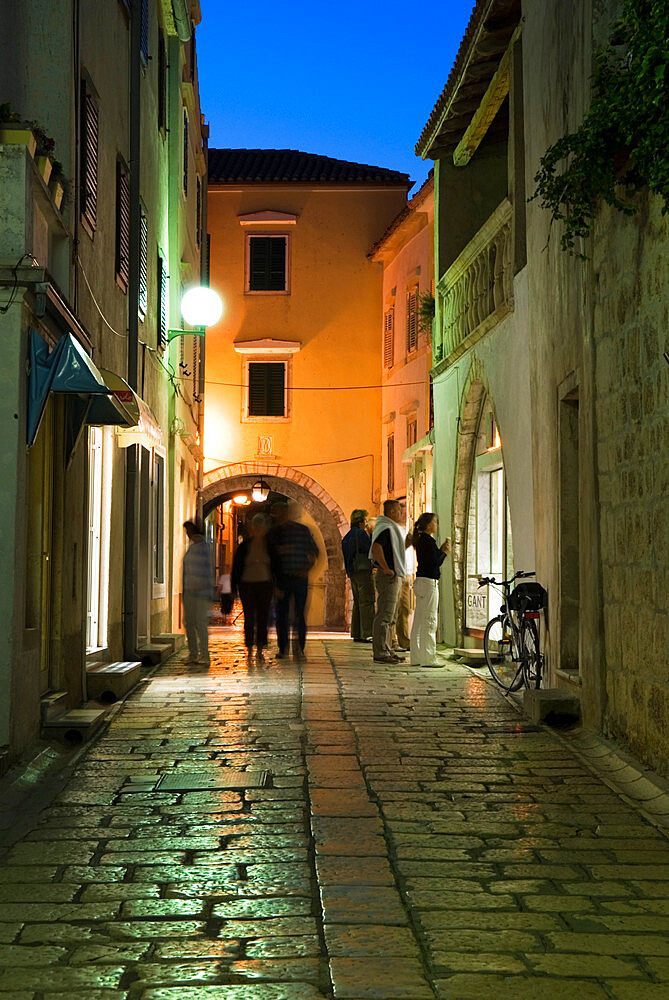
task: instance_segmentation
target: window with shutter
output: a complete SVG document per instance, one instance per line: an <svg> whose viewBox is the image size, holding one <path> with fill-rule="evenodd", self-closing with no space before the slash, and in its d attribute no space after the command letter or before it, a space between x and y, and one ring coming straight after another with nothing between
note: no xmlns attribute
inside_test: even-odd
<svg viewBox="0 0 669 1000"><path fill-rule="evenodd" d="M252 236L248 238L249 248L248 291L287 291L287 236Z"/></svg>
<svg viewBox="0 0 669 1000"><path fill-rule="evenodd" d="M417 443L417 419L416 415L411 417L407 418L406 433L406 443L407 447L411 447Z"/></svg>
<svg viewBox="0 0 669 1000"><path fill-rule="evenodd" d="M391 307L384 315L384 325L383 360L384 368L391 368L394 360L394 311Z"/></svg>
<svg viewBox="0 0 669 1000"><path fill-rule="evenodd" d="M140 216L140 265L139 288L139 297L138 310L140 319L144 320L147 311L148 301L148 223L147 216L142 208Z"/></svg>
<svg viewBox="0 0 669 1000"><path fill-rule="evenodd" d="M198 247L201 245L202 229L201 221L202 211L202 202L201 191L202 187L200 178L198 175L196 182L196 239Z"/></svg>
<svg viewBox="0 0 669 1000"><path fill-rule="evenodd" d="M183 192L186 196L188 191L189 147L189 125L187 112L184 109L183 126Z"/></svg>
<svg viewBox="0 0 669 1000"><path fill-rule="evenodd" d="M96 228L97 212L98 156L99 109L96 99L86 81L81 80L81 132L80 141L81 179L80 183L81 215L92 231Z"/></svg>
<svg viewBox="0 0 669 1000"><path fill-rule="evenodd" d="M418 340L418 287L409 290L407 294L406 323L407 352L413 351L417 348Z"/></svg>
<svg viewBox="0 0 669 1000"><path fill-rule="evenodd" d="M286 367L285 363L273 362L250 362L248 366L249 385L248 390L248 416L266 416L285 417L285 377Z"/></svg>
<svg viewBox="0 0 669 1000"><path fill-rule="evenodd" d="M148 0L141 0L140 23L140 50L144 63L148 63L149 53L149 5Z"/></svg>
<svg viewBox="0 0 669 1000"><path fill-rule="evenodd" d="M165 42L165 38L162 32L159 32L158 47L158 128L165 132L167 125L167 58Z"/></svg>
<svg viewBox="0 0 669 1000"><path fill-rule="evenodd" d="M130 212L129 174L127 168L123 162L119 160L117 164L116 195L116 242L115 265L117 282L124 292L127 292L129 277Z"/></svg>
<svg viewBox="0 0 669 1000"><path fill-rule="evenodd" d="M200 342L199 337L192 337L193 345L192 383L192 396L194 401L199 394L199 375L200 353Z"/></svg>
<svg viewBox="0 0 669 1000"><path fill-rule="evenodd" d="M159 350L164 349L167 343L167 331L168 327L167 316L167 274L164 260L159 250L157 256L157 281L156 286L158 307L157 314L157 346Z"/></svg>
<svg viewBox="0 0 669 1000"><path fill-rule="evenodd" d="M387 490L390 494L394 489L394 438L394 434L389 434L387 440Z"/></svg>

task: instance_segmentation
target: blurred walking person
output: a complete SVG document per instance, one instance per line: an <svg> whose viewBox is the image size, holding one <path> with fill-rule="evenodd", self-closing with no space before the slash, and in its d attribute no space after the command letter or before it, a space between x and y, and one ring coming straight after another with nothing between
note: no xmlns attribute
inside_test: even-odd
<svg viewBox="0 0 669 1000"><path fill-rule="evenodd" d="M279 566L275 551L268 540L268 523L264 514L256 514L251 520L249 528L249 537L240 543L234 555L231 578L232 593L239 593L243 610L245 643L247 651L247 660L251 663L255 644L257 663L265 663L264 651L267 645L267 638L269 614L274 587L274 581L279 571Z"/></svg>
<svg viewBox="0 0 669 1000"><path fill-rule="evenodd" d="M373 647L373 657L376 662L394 663L403 662L404 658L395 654L391 647L391 630L395 622L397 604L403 580L406 575L405 552L406 541L404 532L401 526L403 517L401 504L396 500L385 500L383 507L383 515L377 517L372 535L369 559L376 569L375 580L377 602L372 631Z"/></svg>
<svg viewBox="0 0 669 1000"><path fill-rule="evenodd" d="M209 665L208 626L209 608L214 592L213 548L204 535L202 528L195 521L189 520L183 524L190 544L183 557L182 570L182 580L184 619L189 653L188 663L194 664Z"/></svg>
<svg viewBox="0 0 669 1000"><path fill-rule="evenodd" d="M442 665L437 661L436 636L439 591L439 581L442 564L450 551L450 538L445 539L440 547L433 537L438 530L438 516L431 512L425 512L416 521L413 533L413 542L417 557L417 570L414 582L415 610L410 639L410 663L416 666L432 667Z"/></svg>
<svg viewBox="0 0 669 1000"><path fill-rule="evenodd" d="M276 622L278 649L277 659L284 659L289 653L289 620L291 599L293 603L294 656L299 660L305 660L306 625L305 610L308 593L308 573L318 558L318 549L309 529L298 520L300 506L292 502L288 504L276 503L272 508L273 527L270 533L270 542L276 548L279 564L276 587Z"/></svg>
<svg viewBox="0 0 669 1000"><path fill-rule="evenodd" d="M351 528L342 540L342 550L345 566L345 570L350 582L353 599L351 626L351 635L354 642L371 642L372 626L375 610L375 600L372 567L369 557L371 541L367 526L367 510L357 509L352 512L350 522Z"/></svg>

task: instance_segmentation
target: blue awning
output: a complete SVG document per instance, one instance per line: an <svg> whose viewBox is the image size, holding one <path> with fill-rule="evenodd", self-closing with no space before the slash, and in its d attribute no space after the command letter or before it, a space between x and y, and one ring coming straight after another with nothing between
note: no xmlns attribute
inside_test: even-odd
<svg viewBox="0 0 669 1000"><path fill-rule="evenodd" d="M48 343L32 328L30 334L30 365L28 403L27 441L29 446L34 443L49 394L55 392L87 397L89 404L91 396L98 395L108 396L112 393L93 362L71 333L61 338L50 353ZM82 399L82 407L77 406L77 423L81 426L85 420L87 407Z"/></svg>

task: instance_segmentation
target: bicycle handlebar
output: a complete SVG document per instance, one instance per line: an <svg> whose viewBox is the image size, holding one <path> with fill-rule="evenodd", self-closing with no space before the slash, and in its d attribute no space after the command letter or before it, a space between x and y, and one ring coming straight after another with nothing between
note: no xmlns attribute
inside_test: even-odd
<svg viewBox="0 0 669 1000"><path fill-rule="evenodd" d="M480 577L478 586L479 590L483 586L491 584L494 585L509 586L517 579L526 577L535 576L535 571L517 571L511 579L497 581L494 577Z"/></svg>

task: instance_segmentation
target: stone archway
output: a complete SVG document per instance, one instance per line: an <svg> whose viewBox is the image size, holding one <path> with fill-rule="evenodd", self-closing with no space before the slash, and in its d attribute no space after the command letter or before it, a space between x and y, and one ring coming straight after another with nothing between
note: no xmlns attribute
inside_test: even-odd
<svg viewBox="0 0 669 1000"><path fill-rule="evenodd" d="M328 566L324 576L325 586L325 627L329 629L346 629L346 578L341 551L341 539L350 527L342 510L336 502L315 480L293 468L271 463L247 462L218 467L205 474L201 496L204 517L227 495L235 491L248 491L261 476L272 490L298 502L314 519L322 534L327 556Z"/></svg>

